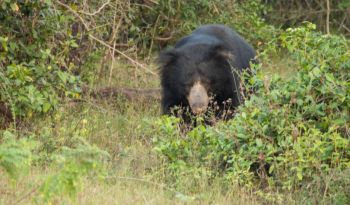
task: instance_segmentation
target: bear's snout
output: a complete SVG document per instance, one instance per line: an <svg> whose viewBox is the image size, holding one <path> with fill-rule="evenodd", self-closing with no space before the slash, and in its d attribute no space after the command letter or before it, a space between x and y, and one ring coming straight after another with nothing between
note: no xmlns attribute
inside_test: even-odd
<svg viewBox="0 0 350 205"><path fill-rule="evenodd" d="M194 114L197 114L204 113L207 109L209 102L209 98L207 92L207 91L203 85L199 82L196 82L191 88L188 97L188 101L191 109Z"/></svg>

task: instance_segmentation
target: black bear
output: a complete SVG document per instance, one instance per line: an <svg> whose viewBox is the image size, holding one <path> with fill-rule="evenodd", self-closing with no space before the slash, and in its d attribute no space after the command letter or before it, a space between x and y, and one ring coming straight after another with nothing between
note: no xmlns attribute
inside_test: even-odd
<svg viewBox="0 0 350 205"><path fill-rule="evenodd" d="M189 107L192 113L196 115L207 111L210 101L215 102L217 106L221 107L227 100L231 100L230 108L234 109L242 103L242 95L240 91L240 73L245 69L249 68L251 60L254 60L256 54L253 48L238 34L227 26L221 25L203 25L197 29L191 34L181 39L176 43L175 48L162 52L158 59L160 66L160 72L162 92L161 106L163 114L170 114L173 107Z"/></svg>

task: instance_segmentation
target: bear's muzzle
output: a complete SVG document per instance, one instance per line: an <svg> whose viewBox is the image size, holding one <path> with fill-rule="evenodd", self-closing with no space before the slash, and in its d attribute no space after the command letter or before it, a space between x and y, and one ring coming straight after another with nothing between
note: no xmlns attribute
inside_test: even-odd
<svg viewBox="0 0 350 205"><path fill-rule="evenodd" d="M209 97L206 88L200 83L202 82L196 82L191 88L189 94L187 98L191 109L193 113L197 115L198 114L204 113L207 110L209 102Z"/></svg>

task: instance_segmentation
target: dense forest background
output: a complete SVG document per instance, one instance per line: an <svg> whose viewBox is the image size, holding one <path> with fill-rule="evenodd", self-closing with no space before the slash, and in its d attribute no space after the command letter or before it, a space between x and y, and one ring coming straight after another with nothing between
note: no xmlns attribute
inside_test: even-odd
<svg viewBox="0 0 350 205"><path fill-rule="evenodd" d="M166 0L106 0L102 1L32 0L0 0L0 204L243 204L350 204L350 0L215 0L182 1ZM245 86L254 88L255 92L238 110L234 118L226 122L218 120L213 126L207 126L198 119L198 126L184 132L181 119L161 115L159 109L159 78L155 59L160 51L172 46L180 37L188 34L201 24L222 23L234 29L250 42L257 51L260 64L254 65L252 75L244 74Z"/></svg>

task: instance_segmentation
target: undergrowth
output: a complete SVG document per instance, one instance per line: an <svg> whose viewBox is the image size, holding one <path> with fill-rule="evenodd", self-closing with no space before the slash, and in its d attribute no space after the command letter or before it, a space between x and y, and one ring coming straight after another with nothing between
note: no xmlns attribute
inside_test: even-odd
<svg viewBox="0 0 350 205"><path fill-rule="evenodd" d="M271 26L261 17L271 11L260 0L238 1L171 1L110 1L106 4L98 1L27 1L7 0L0 3L0 125L2 129L0 133L0 203L11 204L31 203L42 204L116 204L116 197L125 198L125 203L137 203L174 204L212 204L216 202L226 204L258 203L349 204L350 200L350 133L350 64L349 41L340 36L316 33L313 23L284 31ZM165 47L201 24L222 23L234 28L256 47L262 64L254 66L253 76L248 76L245 81L255 93L237 110L234 119L219 122L211 127L201 124L186 132L182 130L181 120L173 117L160 116L158 102L129 102L123 98L93 99L81 95L81 82L136 87L158 87L157 75L143 74L144 70L123 61L115 52L147 61L153 56L153 52ZM266 70L283 73L284 77L266 75ZM288 59L274 63L272 55ZM150 192L154 198L147 198Z"/></svg>
<svg viewBox="0 0 350 205"><path fill-rule="evenodd" d="M286 48L296 63L297 74L289 78L283 79L276 75L267 83L260 66L255 66L253 77L249 78L249 84L255 89L255 94L241 106L233 119L213 127L202 125L197 126L187 133L182 132L178 119L173 117L164 117L158 121L158 126L161 132L155 139L155 150L167 159L166 166L170 177L181 182L181 175L202 176L209 178L220 176L234 183L248 188L258 193L262 190L287 191L296 191L300 189L311 189L312 193L319 192L320 196L314 203L337 204L346 204L350 202L350 185L348 179L337 183L331 183L332 179L326 178L332 174L337 178L349 178L350 162L350 77L349 73L350 65L349 43L346 39L336 36L329 36L316 32L313 24L305 24L305 26L287 30L279 36L282 47ZM267 201L276 202L278 196L265 197ZM308 188L314 183L318 184L312 188Z"/></svg>

